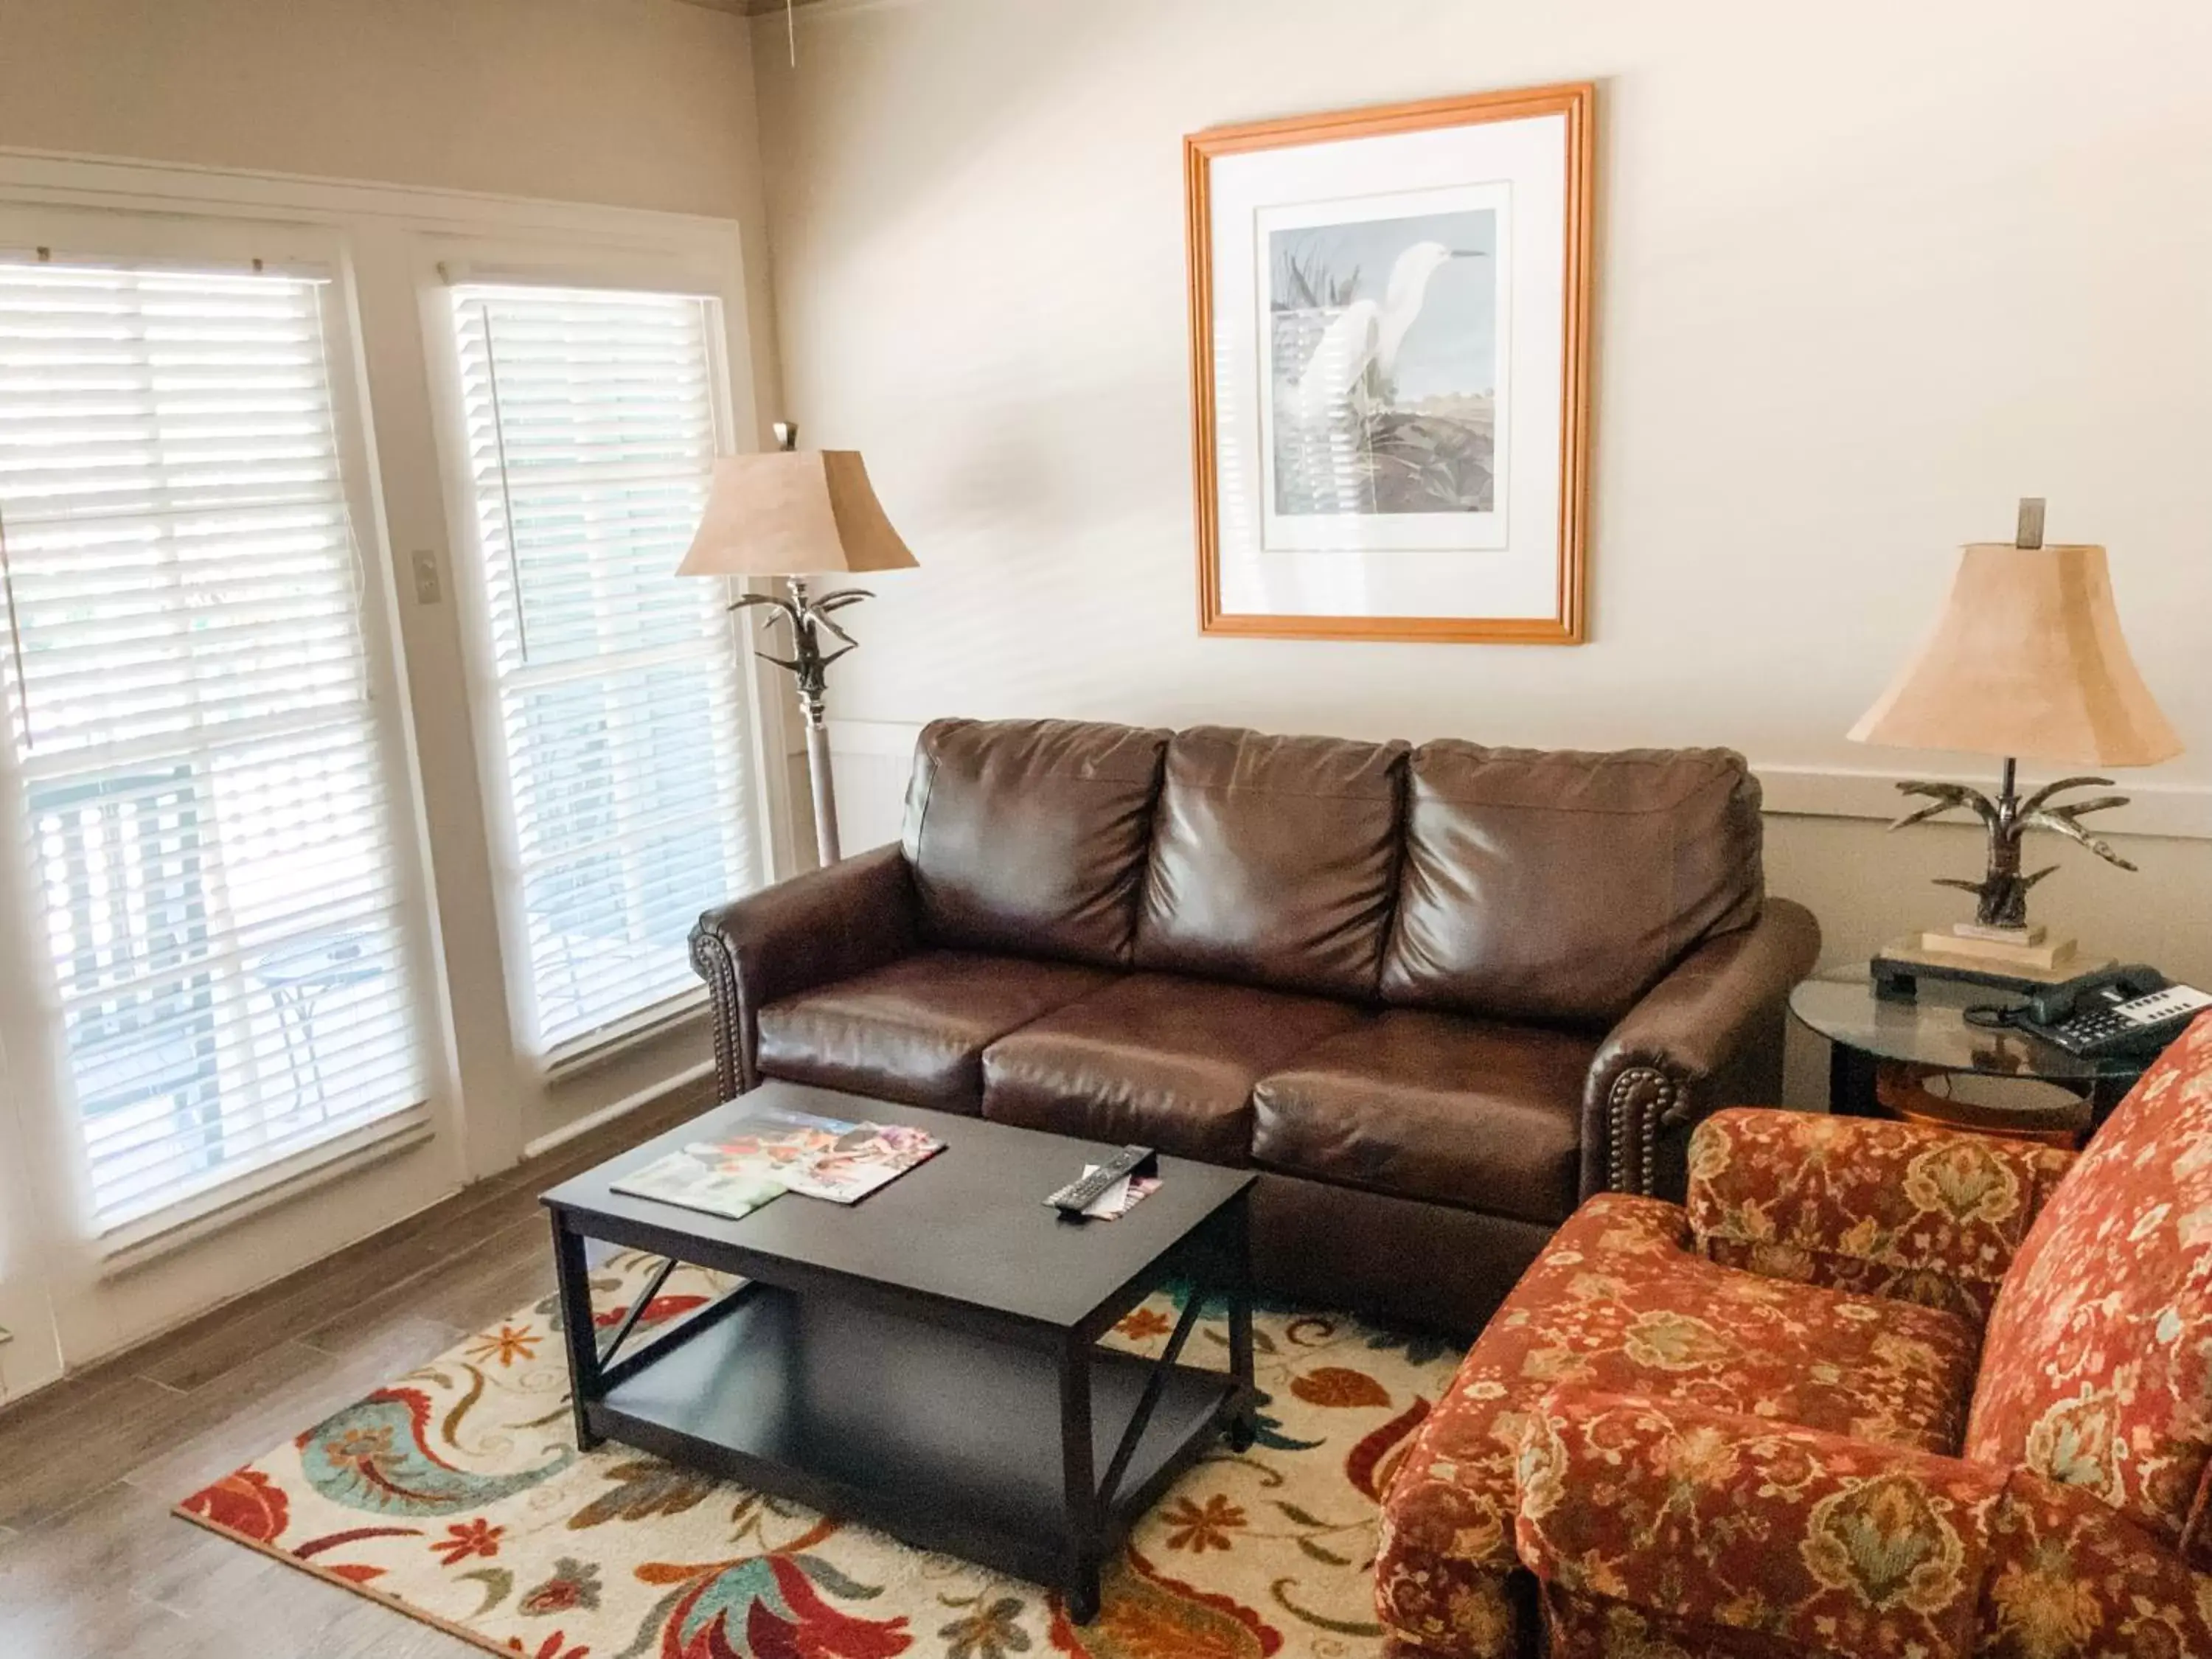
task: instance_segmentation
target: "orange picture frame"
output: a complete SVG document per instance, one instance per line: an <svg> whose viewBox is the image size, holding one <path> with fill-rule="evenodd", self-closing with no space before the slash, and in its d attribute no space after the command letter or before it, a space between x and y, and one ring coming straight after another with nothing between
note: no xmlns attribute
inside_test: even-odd
<svg viewBox="0 0 2212 1659"><path fill-rule="evenodd" d="M1589 504L1589 431L1595 88L1592 82L1573 82L1217 127L1186 136L1184 148L1194 465L1200 629L1207 635L1474 643L1578 644L1585 641ZM1353 139L1556 115L1565 118L1562 338L1557 369L1559 377L1556 607L1551 617L1343 616L1231 611L1223 607L1219 436L1217 428L1213 165L1219 158Z"/></svg>

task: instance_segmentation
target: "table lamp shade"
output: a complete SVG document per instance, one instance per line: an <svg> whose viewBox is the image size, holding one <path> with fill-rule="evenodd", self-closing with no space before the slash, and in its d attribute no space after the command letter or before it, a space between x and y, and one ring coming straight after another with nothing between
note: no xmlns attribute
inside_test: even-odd
<svg viewBox="0 0 2212 1659"><path fill-rule="evenodd" d="M858 452L784 450L718 459L700 527L677 573L684 576L770 577L914 568L918 562L883 513Z"/></svg>
<svg viewBox="0 0 2212 1659"><path fill-rule="evenodd" d="M2183 745L2145 686L2120 629L2104 547L2094 545L1967 544L1944 611L1923 648L1849 734L1853 741L2105 767L2147 766L2180 754Z"/></svg>

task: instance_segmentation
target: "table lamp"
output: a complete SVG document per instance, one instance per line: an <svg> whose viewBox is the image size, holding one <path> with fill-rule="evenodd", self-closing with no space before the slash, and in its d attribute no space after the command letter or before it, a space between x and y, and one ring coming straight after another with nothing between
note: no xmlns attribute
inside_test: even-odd
<svg viewBox="0 0 2212 1659"><path fill-rule="evenodd" d="M763 658L795 674L805 721L809 770L820 862L826 866L841 856L824 715L827 667L858 646L831 614L872 596L866 589L845 588L810 597L808 576L912 568L918 562L884 515L857 451L799 452L795 424L775 424L777 451L717 459L701 525L677 573L680 576L784 578L790 597L747 593L730 607L769 606L769 628L787 623L793 639L789 659L762 652ZM817 630L825 630L843 644L824 654Z"/></svg>
<svg viewBox="0 0 2212 1659"><path fill-rule="evenodd" d="M1979 883L1946 878L1938 883L1977 895L1976 919L1885 951L1886 959L1908 955L1922 971L1941 976L1946 964L1982 968L1954 975L2036 985L2083 971L2071 940L2055 942L2027 921L2027 892L2057 867L2022 873L2021 840L2030 830L2063 835L2124 871L2136 868L2079 821L2126 803L2114 793L2061 805L2057 798L2073 789L2110 787L2106 776L2068 775L2021 797L2016 786L2021 759L2104 768L2151 765L2181 753L2182 744L2145 687L2120 629L2102 545L2045 545L2043 500L2022 500L2015 543L1967 544L1945 607L1926 643L1849 734L1853 741L1893 746L1965 750L2002 759L2001 789L1995 799L1963 785L1917 780L1899 783L1899 791L1931 802L1895 821L1893 830L1961 808L1973 811L1988 830L1988 869Z"/></svg>

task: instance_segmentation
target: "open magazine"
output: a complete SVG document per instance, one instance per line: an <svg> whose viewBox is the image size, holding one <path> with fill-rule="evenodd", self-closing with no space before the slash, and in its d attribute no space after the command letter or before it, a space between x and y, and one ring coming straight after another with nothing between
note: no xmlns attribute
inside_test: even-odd
<svg viewBox="0 0 2212 1659"><path fill-rule="evenodd" d="M787 1190L779 1182L757 1172L726 1170L710 1165L683 1151L666 1156L610 1183L613 1190L733 1218L740 1218Z"/></svg>
<svg viewBox="0 0 2212 1659"><path fill-rule="evenodd" d="M844 1204L854 1202L941 1151L944 1144L911 1126L847 1121L764 1107L732 1122L717 1141L698 1141L613 1184L617 1190L739 1217L767 1200L744 1202L751 1194L787 1191ZM714 1196L745 1207L730 1208L699 1200Z"/></svg>

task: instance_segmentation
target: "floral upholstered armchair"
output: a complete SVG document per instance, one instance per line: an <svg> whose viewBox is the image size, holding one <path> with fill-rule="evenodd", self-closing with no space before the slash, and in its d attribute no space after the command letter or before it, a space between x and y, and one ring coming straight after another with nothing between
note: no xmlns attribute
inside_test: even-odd
<svg viewBox="0 0 2212 1659"><path fill-rule="evenodd" d="M1408 1449L1387 1493L1376 1585L1379 1613L1399 1655L1486 1659L1535 1651L1540 1626L1558 1659L1694 1659L1808 1655L1901 1659L2060 1659L2212 1655L2212 1015L2166 1053L2081 1154L1882 1121L1749 1110L1718 1113L1697 1131L1686 1207L1619 1194L1589 1200L1517 1285Z"/></svg>

